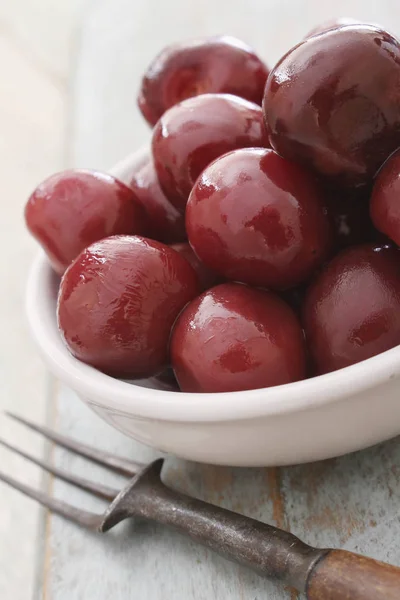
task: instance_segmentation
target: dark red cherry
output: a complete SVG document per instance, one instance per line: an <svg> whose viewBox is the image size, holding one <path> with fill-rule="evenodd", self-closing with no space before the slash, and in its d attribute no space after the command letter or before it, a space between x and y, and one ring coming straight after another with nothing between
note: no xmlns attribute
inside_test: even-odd
<svg viewBox="0 0 400 600"><path fill-rule="evenodd" d="M108 174L84 170L68 170L49 177L38 186L31 195L25 208L25 217L28 229L44 249L55 271L61 275L82 250L92 243L114 234L130 234L147 235L148 224L146 214L133 191L121 182Z"/></svg>
<svg viewBox="0 0 400 600"><path fill-rule="evenodd" d="M139 107L146 120L153 126L166 110L185 99L205 93L226 93L236 95L261 105L266 80L268 76L268 70L266 66L248 45L233 37L227 36L219 36L199 39L169 46L151 63L143 78L138 100Z"/></svg>
<svg viewBox="0 0 400 600"><path fill-rule="evenodd" d="M271 146L284 157L300 162L333 179L338 183L351 186L369 183L388 156L400 146L400 46L398 40L385 31L369 25L340 27L307 39L288 52L271 72L266 85L263 108Z"/></svg>
<svg viewBox="0 0 400 600"><path fill-rule="evenodd" d="M309 278L326 257L330 249L331 241L330 224L322 203L323 193L314 176L303 168L282 158L271 150L253 148L234 151L216 160L204 170L195 185L190 196L186 213L186 227L190 243L195 252L206 265L228 279L279 290L295 286Z"/></svg>
<svg viewBox="0 0 400 600"><path fill-rule="evenodd" d="M219 285L205 292L189 304L178 318L171 335L171 362L181 390L185 392L228 392L275 386L299 380L305 377L305 353L303 333L298 320L289 306L272 293L233 283Z"/></svg>
<svg viewBox="0 0 400 600"><path fill-rule="evenodd" d="M185 222L184 217L171 203L167 198L160 187L152 159L153 158L149 157L147 159L132 176L130 186L145 209L149 219L149 237L158 241L168 244L183 242L187 239L185 228Z"/></svg>
<svg viewBox="0 0 400 600"><path fill-rule="evenodd" d="M196 255L188 243L171 244L171 248L180 253L191 265L196 272L198 276L202 290L206 290L220 282L221 282L221 277L213 271L208 268Z"/></svg>
<svg viewBox="0 0 400 600"><path fill-rule="evenodd" d="M346 249L333 259L310 287L305 299L303 311L303 322L310 353L318 373L330 372L362 361L400 344L400 254L398 249L368 245L364 245Z"/></svg>
<svg viewBox="0 0 400 600"><path fill-rule="evenodd" d="M375 181L371 198L370 209L372 221L377 229L391 239L398 245L400 245L400 150L399 150L391 156L380 171Z"/></svg>
<svg viewBox="0 0 400 600"><path fill-rule="evenodd" d="M184 212L187 200L195 181L206 166L215 159L229 151L238 148L260 146L268 146L261 107L235 96L219 94L205 94L187 100L167 111L156 125L153 134L152 147L156 170L160 184L166 195L177 208Z"/></svg>
<svg viewBox="0 0 400 600"><path fill-rule="evenodd" d="M142 378L156 375L164 370L169 364L168 346L171 329L176 318L185 305L199 293L199 285L195 272L185 259L172 249L158 242L136 236L114 236L94 244L82 252L65 273L61 283L58 301L58 320L60 331L71 353L77 358L108 374L119 377Z"/></svg>

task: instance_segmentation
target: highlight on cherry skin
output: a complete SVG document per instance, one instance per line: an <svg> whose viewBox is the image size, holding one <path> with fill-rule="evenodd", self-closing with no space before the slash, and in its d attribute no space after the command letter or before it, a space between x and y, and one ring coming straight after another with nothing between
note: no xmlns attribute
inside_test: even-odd
<svg viewBox="0 0 400 600"><path fill-rule="evenodd" d="M261 105L264 88L269 72L267 67L250 46L238 39L231 36L220 36L201 38L168 46L155 58L144 73L138 99L138 105L144 117L150 125L154 126L167 109L188 98L207 93L223 93L232 94Z"/></svg>

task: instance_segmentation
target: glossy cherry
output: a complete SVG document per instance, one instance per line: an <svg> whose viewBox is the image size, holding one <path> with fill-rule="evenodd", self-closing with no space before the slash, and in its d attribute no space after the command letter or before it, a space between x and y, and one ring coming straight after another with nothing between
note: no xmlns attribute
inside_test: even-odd
<svg viewBox="0 0 400 600"><path fill-rule="evenodd" d="M267 147L268 143L261 108L254 104L234 96L223 94L205 94L187 100L167 111L156 125L153 134L152 147L156 170L161 187L172 203L183 212L189 195L196 180L205 167L218 157L236 148L253 147Z"/></svg>
<svg viewBox="0 0 400 600"><path fill-rule="evenodd" d="M31 233L43 247L55 271L61 275L82 250L92 243L112 235L121 234L130 234L147 235L148 221L144 210L132 190L121 182L110 175L95 171L79 170L68 170L49 177L36 188L29 198L25 208L25 216L27 227Z"/></svg>
<svg viewBox="0 0 400 600"><path fill-rule="evenodd" d="M375 181L371 198L370 208L372 220L376 228L390 238L398 245L400 245L400 149L390 157L379 173Z"/></svg>
<svg viewBox="0 0 400 600"><path fill-rule="evenodd" d="M199 284L194 270L182 256L164 244L136 236L114 236L94 244L82 252L65 273L61 283L58 302L58 321L60 330L71 353L77 358L108 374L120 377L138 378L149 377L163 371L169 364L168 346L171 329L176 318L184 306L199 293Z"/></svg>
<svg viewBox="0 0 400 600"><path fill-rule="evenodd" d="M149 220L149 237L158 241L168 244L183 242L187 239L185 228L185 223L184 216L172 205L163 192L159 184L152 158L149 156L145 162L131 176L130 186L145 209Z"/></svg>
<svg viewBox="0 0 400 600"><path fill-rule="evenodd" d="M261 105L264 88L268 73L267 67L248 45L231 36L219 36L204 38L169 46L156 57L144 74L138 99L139 108L150 125L154 125L166 110L185 99L205 93L227 93L239 96Z"/></svg>
<svg viewBox="0 0 400 600"><path fill-rule="evenodd" d="M303 311L303 321L308 345L317 373L325 373L351 365L371 357L400 344L400 251L394 248L363 245L346 249L332 260L311 286L306 296Z"/></svg>
<svg viewBox="0 0 400 600"><path fill-rule="evenodd" d="M311 37L296 46L283 57L271 73L266 85L263 107L271 145L280 155L304 164L344 185L363 185L370 182L389 155L400 146L400 44L391 34L373 26L360 25L342 27Z"/></svg>
<svg viewBox="0 0 400 600"><path fill-rule="evenodd" d="M188 243L171 244L171 248L180 253L191 265L197 274L202 289L206 290L215 285L221 282L221 277L205 265L196 255Z"/></svg>
<svg viewBox="0 0 400 600"><path fill-rule="evenodd" d="M303 168L282 158L271 150L253 148L234 151L216 160L204 170L195 185L190 196L186 213L186 225L190 243L195 252L205 264L228 279L279 290L294 286L308 279L325 258L330 250L331 238L330 224L322 203L323 193L314 176Z"/></svg>
<svg viewBox="0 0 400 600"><path fill-rule="evenodd" d="M180 315L173 329L171 340L171 362L181 390L185 392L228 392L275 386L299 380L305 377L305 354L303 333L298 320L289 306L272 293L233 283L216 286L191 302Z"/></svg>

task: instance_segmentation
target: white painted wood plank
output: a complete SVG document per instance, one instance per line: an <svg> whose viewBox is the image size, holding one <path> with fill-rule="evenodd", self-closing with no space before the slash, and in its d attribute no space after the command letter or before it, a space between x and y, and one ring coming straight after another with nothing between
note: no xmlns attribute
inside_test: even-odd
<svg viewBox="0 0 400 600"><path fill-rule="evenodd" d="M43 597L47 600L76 600L92 598L99 600L122 600L141 598L155 600L186 600L190 598L205 600L212 598L250 599L261 597L273 600L282 600L288 597L281 589L246 570L238 567L200 547L176 533L154 524L139 522L122 525L106 536L88 533L56 517L52 517L48 551L47 572L44 578ZM162 477L177 488L212 502L273 522L275 508L270 496L269 486L271 478L265 469L227 469L193 464L169 457ZM146 462L157 456L155 452L121 435L104 423L76 398L75 393L61 387L58 405L58 425L60 430L94 445ZM59 450L56 454L57 463L62 467L104 483L120 485L124 480ZM55 482L53 494L87 509L100 511L105 507L102 502L61 482Z"/></svg>
<svg viewBox="0 0 400 600"><path fill-rule="evenodd" d="M323 547L329 546L340 547L371 556L378 559L400 564L400 546L398 542L400 531L400 517L398 507L400 491L400 438L348 456L312 464L282 470L282 495L292 531L312 544Z"/></svg>
<svg viewBox="0 0 400 600"><path fill-rule="evenodd" d="M21 44L13 28L23 21L27 27L29 19L23 9L27 7L29 0L19 0L18 5L0 2L0 69L1 73L0 98L0 162L1 166L0 223L0 279L1 283L0 306L0 411L11 410L42 423L47 416L48 375L32 341L25 318L25 287L28 274L37 245L25 229L23 210L27 197L40 180L63 166L64 120L65 116L64 91L33 58L34 53L30 45ZM0 484L0 599L25 600L31 597L36 568L37 550L36 542L38 523L41 513L40 508L7 486ZM33 486L39 486L42 480L40 472L22 459L0 447L0 464L2 470ZM23 449L39 454L43 451L43 441L0 414L0 437L16 442Z"/></svg>

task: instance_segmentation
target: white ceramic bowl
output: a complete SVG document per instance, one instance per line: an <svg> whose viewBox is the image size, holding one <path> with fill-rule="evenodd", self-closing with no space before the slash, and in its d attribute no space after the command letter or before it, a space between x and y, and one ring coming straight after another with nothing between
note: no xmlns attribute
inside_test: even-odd
<svg viewBox="0 0 400 600"><path fill-rule="evenodd" d="M27 290L27 314L34 337L49 368L57 377L70 387L100 416L116 428L143 443L184 458L208 463L237 466L263 466L301 463L335 456L366 447L400 434L400 346L371 359L339 371L311 379L273 388L222 394L185 394L156 389L153 381L131 383L113 379L78 361L70 355L60 338L56 322L56 301L58 282L44 255L40 254L32 269ZM128 174L143 157L143 150L123 161L111 171L125 182Z"/></svg>

